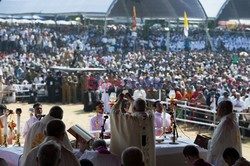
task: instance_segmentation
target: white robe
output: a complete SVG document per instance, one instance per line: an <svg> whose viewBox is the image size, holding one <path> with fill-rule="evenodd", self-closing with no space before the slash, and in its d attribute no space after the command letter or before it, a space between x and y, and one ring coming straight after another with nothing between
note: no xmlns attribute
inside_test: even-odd
<svg viewBox="0 0 250 166"><path fill-rule="evenodd" d="M208 147L208 162L214 164L212 165L221 166L225 166L227 165L224 161L222 156L225 149L229 147L232 147L236 149L241 156L242 152L241 137L239 127L236 120L235 114L232 113L223 117L222 117L220 122L213 134L212 138L209 142Z"/></svg>
<svg viewBox="0 0 250 166"><path fill-rule="evenodd" d="M137 89L139 90L135 90L133 94L134 101L135 100L139 98L144 99L145 101L146 97L146 93L145 90L141 89L142 90Z"/></svg>
<svg viewBox="0 0 250 166"><path fill-rule="evenodd" d="M30 119L26 121L23 131L23 136L25 140L26 136L28 133L33 124L39 121L36 117L31 117Z"/></svg>
<svg viewBox="0 0 250 166"><path fill-rule="evenodd" d="M104 105L104 112L110 113L108 112L110 112L110 108L109 101L110 103L109 95L108 91L110 84L106 83L103 83L99 88L100 91L102 95L101 96L101 100L103 101Z"/></svg>
<svg viewBox="0 0 250 166"><path fill-rule="evenodd" d="M31 149L41 144L45 137L44 133L46 126L50 120L57 119L49 115L46 115L41 121L37 122L32 126L27 135L24 144L24 148L23 152L22 161L25 161L26 158ZM64 141L63 140L64 145L68 150L73 151L73 149L69 141L67 134L65 134Z"/></svg>
<svg viewBox="0 0 250 166"><path fill-rule="evenodd" d="M155 148L154 117L153 113L149 112L145 112L141 113L137 112L130 114L121 112L121 102L117 102L113 107L110 115L111 133L110 151L114 154L121 156L122 152L127 148L133 146L135 146L141 149L144 154L145 166L155 166ZM146 135L146 144L143 148L142 143L142 135ZM131 103L131 105L130 109L133 108ZM141 129L145 127L145 130Z"/></svg>
<svg viewBox="0 0 250 166"><path fill-rule="evenodd" d="M54 137L46 137L42 144L48 142L48 141L53 140L60 144L61 146L61 158L59 166L80 166L80 164L76 157L73 154L73 153L63 146L63 142ZM23 166L38 166L36 159L36 158L38 154L39 149L41 145L39 145L33 149L28 153L27 158L24 163Z"/></svg>

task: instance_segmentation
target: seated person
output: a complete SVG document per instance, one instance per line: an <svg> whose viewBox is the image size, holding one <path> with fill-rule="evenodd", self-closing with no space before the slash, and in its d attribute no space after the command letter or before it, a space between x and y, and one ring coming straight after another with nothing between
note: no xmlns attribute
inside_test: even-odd
<svg viewBox="0 0 250 166"><path fill-rule="evenodd" d="M85 150L81 157L80 156L80 160L82 159L86 159L90 160L93 164L93 165L98 166L119 166L121 165L118 156L117 156L113 154L107 149L106 142L103 140L98 140L94 141L92 146L93 150L94 151L91 151ZM82 149L79 151L83 151Z"/></svg>
<svg viewBox="0 0 250 166"><path fill-rule="evenodd" d="M98 101L96 104L96 108L95 106L97 114L98 115L93 116L90 120L90 131L102 130L101 129L102 124L103 126L104 116L104 105L102 101ZM104 125L105 130L109 130L109 121L106 121L105 126Z"/></svg>
<svg viewBox="0 0 250 166"><path fill-rule="evenodd" d="M92 162L90 160L86 159L82 159L81 161L80 159L80 165L83 166L94 166Z"/></svg>
<svg viewBox="0 0 250 166"><path fill-rule="evenodd" d="M212 165L208 163L201 158L199 156L199 152L197 148L195 146L191 145L187 145L183 150L183 154L185 157L188 163L189 163L194 166L210 166Z"/></svg>
<svg viewBox="0 0 250 166"><path fill-rule="evenodd" d="M248 162L245 158L241 157L240 156L236 149L232 148L226 148L224 152L223 153L223 157L224 161L229 165L227 166L250 166L250 162Z"/></svg>
<svg viewBox="0 0 250 166"><path fill-rule="evenodd" d="M163 106L160 102L161 101L156 101L153 106L154 106L155 110L155 134L156 136L160 136L162 133L162 131L163 123L167 124L166 125L166 132L170 132L171 130L171 117L167 112L165 118L165 122L162 121L164 121L163 113L162 112L164 111L164 107Z"/></svg>

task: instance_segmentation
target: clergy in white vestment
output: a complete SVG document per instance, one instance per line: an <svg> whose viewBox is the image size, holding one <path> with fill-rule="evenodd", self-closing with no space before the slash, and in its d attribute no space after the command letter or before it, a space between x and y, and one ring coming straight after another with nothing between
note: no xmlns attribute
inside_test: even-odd
<svg viewBox="0 0 250 166"><path fill-rule="evenodd" d="M79 166L80 164L76 157L75 157L71 151L67 149L64 144L65 130L65 125L62 121L58 119L53 119L55 120L51 120L47 125L45 131L46 137L41 144L34 148L29 152L25 161L24 162L23 166L39 166L37 162L37 158L39 150L40 147L47 142L51 141L52 140L59 144L61 147L61 158L59 166Z"/></svg>
<svg viewBox="0 0 250 166"><path fill-rule="evenodd" d="M92 151L86 150L84 152L80 158L79 160L86 159L90 160L93 164L95 166L119 166L121 165L119 157L113 154L107 149L106 142L103 140L96 140L92 145L93 150Z"/></svg>
<svg viewBox="0 0 250 166"><path fill-rule="evenodd" d="M41 144L42 141L44 140L45 136L44 132L47 124L48 124L48 122L54 119L62 119L63 117L63 110L58 106L53 106L50 110L48 115L45 116L41 121L37 122L32 126L27 135L24 144L24 148L23 152L22 161L25 161L26 158L31 149L32 149ZM65 132L63 143L64 143L64 147L71 151L73 150L73 149L69 141L67 134Z"/></svg>
<svg viewBox="0 0 250 166"><path fill-rule="evenodd" d="M137 86L138 89L134 91L133 96L134 100L135 100L139 98L144 99L145 101L146 97L146 93L144 89L143 90L139 84Z"/></svg>
<svg viewBox="0 0 250 166"><path fill-rule="evenodd" d="M127 93L125 96L130 102L130 106L129 113L122 113L121 110L122 103L124 96L123 94L120 94L117 102L112 108L110 116L111 134L110 151L116 155L121 156L122 152L128 147L135 146L141 149L143 153L145 160L145 166L155 166L155 146L154 113L146 111L146 102L142 99L138 99L134 101L131 95Z"/></svg>
<svg viewBox="0 0 250 166"><path fill-rule="evenodd" d="M110 108L109 101L110 100L109 97L109 89L111 88L111 84L108 82L108 78L106 76L105 81L105 82L100 85L99 88L98 88L101 94L101 100L103 101L104 105L104 111L108 113L110 112Z"/></svg>
<svg viewBox="0 0 250 166"><path fill-rule="evenodd" d="M160 102L161 101L158 101L154 103L155 111L155 134L156 136L160 136L161 135L163 130L162 129L164 125L166 127L166 131L164 132L170 132L171 130L171 117L168 113L164 112L166 113L163 112L164 107L163 106Z"/></svg>
<svg viewBox="0 0 250 166"><path fill-rule="evenodd" d="M242 154L242 150L241 139L240 131L236 118L235 114L231 111L233 111L233 106L232 102L228 101L222 101L219 105L217 109L217 115L219 119L220 117L220 122L214 132L211 140L209 141L208 146L208 162L216 166L225 166L227 165L223 159L223 153L226 148L231 147L235 148L239 153L240 155Z"/></svg>
<svg viewBox="0 0 250 166"><path fill-rule="evenodd" d="M26 136L32 125L36 122L40 121L42 113L42 105L39 103L35 103L33 106L33 108L34 116L31 116L29 120L26 121L23 131L23 134L24 140Z"/></svg>

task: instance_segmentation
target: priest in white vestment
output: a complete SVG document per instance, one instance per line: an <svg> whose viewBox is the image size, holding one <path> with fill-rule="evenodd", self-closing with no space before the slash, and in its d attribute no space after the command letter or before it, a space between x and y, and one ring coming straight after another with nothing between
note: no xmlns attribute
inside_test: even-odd
<svg viewBox="0 0 250 166"><path fill-rule="evenodd" d="M53 119L55 120L51 120L46 127L46 137L41 144L34 148L29 152L25 161L24 162L23 166L38 166L37 159L39 148L45 143L50 141L54 141L59 144L60 144L61 148L61 160L59 166L80 166L80 164L79 162L72 152L66 148L64 144L65 130L65 125L62 121L58 119Z"/></svg>
<svg viewBox="0 0 250 166"><path fill-rule="evenodd" d="M145 161L145 166L155 166L155 143L154 120L154 113L146 111L146 102L142 99L138 99L134 101L130 94L127 93L125 96L130 102L130 108L129 113L121 113L121 107L124 96L123 94L120 94L117 102L112 108L111 115L110 113L111 134L110 151L116 155L121 156L122 152L128 147L135 146L141 149L143 153Z"/></svg>
<svg viewBox="0 0 250 166"><path fill-rule="evenodd" d="M233 111L233 106L232 102L228 101L222 101L219 105L217 109L217 114L220 119L220 122L213 134L212 138L209 142L208 147L208 162L216 166L225 166L227 165L223 159L223 153L226 148L231 147L235 148L241 156L242 152L241 138L240 131L236 118L235 114L231 111Z"/></svg>
<svg viewBox="0 0 250 166"><path fill-rule="evenodd" d="M144 99L145 101L146 97L146 93L145 90L141 88L141 85L137 84L137 87L138 89L134 91L133 96L134 100L138 99L139 98Z"/></svg>
<svg viewBox="0 0 250 166"><path fill-rule="evenodd" d="M48 124L48 122L54 119L62 119L63 114L63 110L58 106L55 106L51 108L49 114L45 116L42 120L34 124L29 131L26 137L24 144L24 148L23 152L22 161L25 161L26 158L31 149L32 149L41 144L42 141L44 140L45 136L44 132L47 124ZM73 151L73 149L68 138L67 134L65 133L64 139L63 141L65 148L66 148L71 151Z"/></svg>
<svg viewBox="0 0 250 166"><path fill-rule="evenodd" d="M28 133L28 132L33 124L36 122L37 122L41 119L42 111L42 105L40 103L36 103L33 105L33 109L31 108L33 111L33 112L31 112L32 115L33 113L34 112L34 116L30 116L32 117L30 119L26 121L23 131L23 134L24 140L25 138Z"/></svg>

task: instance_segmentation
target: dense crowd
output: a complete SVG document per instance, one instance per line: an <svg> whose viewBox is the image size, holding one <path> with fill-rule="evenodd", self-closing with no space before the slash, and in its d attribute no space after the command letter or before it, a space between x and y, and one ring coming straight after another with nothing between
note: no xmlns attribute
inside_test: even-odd
<svg viewBox="0 0 250 166"><path fill-rule="evenodd" d="M128 27L121 25L107 27L107 35L103 35L103 30L97 26L84 26L80 28L80 32L76 33L74 27L52 27L41 25L33 25L11 26L2 24L0 27L0 51L1 49L0 70L1 80L2 84L9 85L15 83L41 84L46 83L49 97L49 101L65 101L72 102L83 101L84 96L82 95L87 89L97 90L101 93L100 86L104 83L110 82L114 93L127 88L132 94L135 89L141 88L145 90L147 94L147 98L159 98L158 90L162 89L162 99L165 99L170 89L174 89L179 92L178 100L186 99L190 101L203 100L202 104L210 106L210 98L211 94L217 94L217 100L225 91L235 99L237 95L231 92L236 91L244 102L249 95L250 59L247 52L240 53L243 51L249 51L250 43L250 38L237 33L233 34L220 32L212 34L212 41L219 51L215 52L210 50L205 31L197 29L191 29L189 34L188 43L181 30L170 29L169 47L171 51L167 52L166 51L168 45L167 32L163 27L149 27L147 34L143 28L138 28L136 36ZM98 72L88 73L77 72L73 73L69 72L51 70L50 67L55 66L78 67L96 67L108 69L105 73ZM74 94L72 99L63 99L63 96ZM88 80L94 80L97 86L92 86ZM119 85L113 84L115 80L119 80ZM147 93L153 90L155 94ZM192 92L194 95L187 95ZM81 87L81 91L76 90ZM88 84L84 84L87 80ZM54 98L55 95L59 97Z"/></svg>

